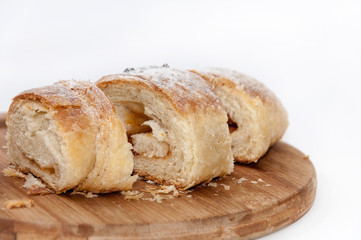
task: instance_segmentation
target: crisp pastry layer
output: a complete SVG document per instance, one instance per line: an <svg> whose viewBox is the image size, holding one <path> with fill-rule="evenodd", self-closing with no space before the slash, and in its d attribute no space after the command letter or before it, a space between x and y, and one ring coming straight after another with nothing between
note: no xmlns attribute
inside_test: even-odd
<svg viewBox="0 0 361 240"><path fill-rule="evenodd" d="M131 176L133 168L133 156L131 152L131 146L128 142L123 124L118 118L114 108L109 100L100 89L90 82L63 81L53 85L25 91L14 98L7 115L7 130L8 153L10 162L23 172L30 172L44 181L47 185L58 193L71 189L79 191L88 191L97 193L127 190L131 189L138 176Z"/></svg>
<svg viewBox="0 0 361 240"><path fill-rule="evenodd" d="M255 162L267 152L268 148L280 139L286 131L288 124L287 113L278 98L263 84L253 78L233 70L218 68L208 68L204 69L190 70L206 80L220 98L228 114L228 122L232 140L232 149L235 160L242 163L248 163Z"/></svg>
<svg viewBox="0 0 361 240"><path fill-rule="evenodd" d="M205 181L228 174L233 171L233 159L231 149L231 139L228 131L227 116L219 99L212 91L204 80L195 74L166 67L148 67L136 69L127 69L124 73L106 76L100 79L96 84L107 95L114 105L119 117L125 126L129 142L133 144L134 163L135 161L134 171L139 175L162 184L174 184L177 188L186 189Z"/></svg>

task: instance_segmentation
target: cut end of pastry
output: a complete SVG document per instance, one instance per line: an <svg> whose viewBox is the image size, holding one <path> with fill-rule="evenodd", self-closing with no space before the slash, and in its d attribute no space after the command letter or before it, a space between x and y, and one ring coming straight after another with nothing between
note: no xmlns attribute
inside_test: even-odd
<svg viewBox="0 0 361 240"><path fill-rule="evenodd" d="M32 171L34 174L43 178L46 183L56 190L62 190L64 182L63 184L61 177L64 173L64 165L65 161L61 146L64 145L62 137L58 133L54 122L49 110L39 103L34 101L25 101L20 104L13 105L12 111L13 113L9 115L8 123L8 149L10 158L16 166L25 172Z"/></svg>
<svg viewBox="0 0 361 240"><path fill-rule="evenodd" d="M169 131L159 118L159 116L155 118L151 110L144 106L143 102L126 101L114 102L118 115L126 127L126 135L128 136L128 140L132 145L132 150L134 157L134 171L141 176L160 176L157 178L153 178L159 183L171 183L173 179L177 179L182 177L182 161L177 154L173 153L175 148L176 143L169 138ZM127 93L131 96L131 91Z"/></svg>
<svg viewBox="0 0 361 240"><path fill-rule="evenodd" d="M35 176L40 178L52 189L59 193L76 188L81 191L104 192L127 190L131 189L132 185L136 180L137 176L131 176L133 165L133 158L123 125L117 116L114 107L102 91L90 82L62 81L52 85L26 91L15 97L7 114L7 132L8 154L10 162L23 172L30 172Z"/></svg>
<svg viewBox="0 0 361 240"><path fill-rule="evenodd" d="M97 86L102 89L112 102L120 119L124 123L129 141L133 147L132 151L134 155L134 171L141 176L164 185L174 185L178 188L185 189L212 178L229 174L233 169L232 155L230 149L230 139L226 123L226 115L218 98L209 88L205 81L198 76L189 72L171 69L157 68L142 68L121 74L105 76L97 82Z"/></svg>
<svg viewBox="0 0 361 240"><path fill-rule="evenodd" d="M270 90L261 83L250 77L233 70L218 68L206 68L208 69L190 70L199 75L206 80L220 98L228 115L228 125L232 140L232 150L235 161L243 163L250 163L255 162L266 153L269 147L281 138L286 130L288 124L287 117L287 113L278 99Z"/></svg>

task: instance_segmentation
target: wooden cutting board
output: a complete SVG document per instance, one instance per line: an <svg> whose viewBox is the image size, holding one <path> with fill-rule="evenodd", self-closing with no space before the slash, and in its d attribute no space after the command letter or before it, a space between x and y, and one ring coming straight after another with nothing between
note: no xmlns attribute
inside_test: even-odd
<svg viewBox="0 0 361 240"><path fill-rule="evenodd" d="M310 208L314 200L316 189L316 176L314 167L306 155L284 142L279 142L256 164L245 165L235 164L234 173L221 179L215 179L211 183L198 186L186 193L172 199L165 199L160 203L143 199L137 200L127 200L119 193L107 194L92 198L87 198L81 195L73 195L69 193L60 195L29 196L22 187L23 180L5 176L0 173L0 239L154 239L253 239L276 231L293 223L303 216ZM0 117L0 171L8 166L4 147L6 128L3 113ZM30 208L6 209L5 201L15 199L28 199L34 199L34 206ZM135 185L135 189L140 190L152 185L139 180Z"/></svg>

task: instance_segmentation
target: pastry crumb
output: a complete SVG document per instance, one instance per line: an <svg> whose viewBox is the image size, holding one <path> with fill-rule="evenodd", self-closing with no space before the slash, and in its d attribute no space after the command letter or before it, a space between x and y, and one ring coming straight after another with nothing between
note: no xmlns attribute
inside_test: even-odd
<svg viewBox="0 0 361 240"><path fill-rule="evenodd" d="M309 155L305 155L303 158L307 160L309 160Z"/></svg>
<svg viewBox="0 0 361 240"><path fill-rule="evenodd" d="M214 182L210 182L210 184L209 182L207 186L213 187L217 187L218 185L218 184Z"/></svg>
<svg viewBox="0 0 361 240"><path fill-rule="evenodd" d="M122 195L126 195L124 199L129 200L139 199L147 201L154 201L161 204L163 199L172 199L175 197L179 196L179 192L175 187L174 185L163 185L165 186L160 185L158 189L154 186L148 186L144 189L141 190L141 192L137 191L125 191L121 192ZM152 196L152 198L147 197L147 198L144 197L144 193L150 193ZM173 193L171 194L168 193Z"/></svg>
<svg viewBox="0 0 361 240"><path fill-rule="evenodd" d="M121 193L124 197L125 200L137 200L141 199L144 195L144 193L140 193L139 191L135 190L133 191L122 191Z"/></svg>
<svg viewBox="0 0 361 240"><path fill-rule="evenodd" d="M259 183L256 181L251 181L251 183L255 184Z"/></svg>
<svg viewBox="0 0 361 240"><path fill-rule="evenodd" d="M98 197L98 195L91 192L87 192L89 193L86 193L85 197L87 198L91 198Z"/></svg>
<svg viewBox="0 0 361 240"><path fill-rule="evenodd" d="M133 196L139 194L140 192L136 190L132 191L121 191L121 195L126 196Z"/></svg>
<svg viewBox="0 0 361 240"><path fill-rule="evenodd" d="M54 193L55 192L47 188L35 187L32 188L28 189L27 192L28 195L39 195L41 196Z"/></svg>
<svg viewBox="0 0 361 240"><path fill-rule="evenodd" d="M247 180L247 179L243 177L237 180L238 185L239 184L243 183L242 182Z"/></svg>
<svg viewBox="0 0 361 240"><path fill-rule="evenodd" d="M44 195L54 193L54 191L50 189L47 188L45 184L42 183L39 179L35 177L30 173L26 175L26 180L22 187L28 189L27 194L30 195Z"/></svg>
<svg viewBox="0 0 361 240"><path fill-rule="evenodd" d="M153 192L151 192L151 193L153 197L154 198L143 198L143 200L152 201L154 201L158 203L162 203L162 200L166 198L167 197L163 196L160 194Z"/></svg>
<svg viewBox="0 0 361 240"><path fill-rule="evenodd" d="M160 185L161 189L156 191L156 193L168 193L173 192L173 196L178 196L179 194L178 190L176 189L174 185L171 185L167 186L161 186Z"/></svg>
<svg viewBox="0 0 361 240"><path fill-rule="evenodd" d="M75 191L71 192L71 195L76 195L76 194L85 196L87 198L91 198L98 197L98 195L91 192L82 192Z"/></svg>
<svg viewBox="0 0 361 240"><path fill-rule="evenodd" d="M230 190L230 186L225 184L221 184L224 188L226 190Z"/></svg>
<svg viewBox="0 0 361 240"><path fill-rule="evenodd" d="M125 195L124 198L126 200L137 200L141 199L144 195L144 193L138 193L140 194L132 195Z"/></svg>
<svg viewBox="0 0 361 240"><path fill-rule="evenodd" d="M26 179L26 175L15 169L15 168L8 167L4 169L3 168L2 173L5 175L3 176L13 177L17 177L21 178Z"/></svg>
<svg viewBox="0 0 361 240"><path fill-rule="evenodd" d="M271 184L265 184L267 185L263 185L267 187L271 186Z"/></svg>
<svg viewBox="0 0 361 240"><path fill-rule="evenodd" d="M46 186L38 179L31 174L30 173L26 176L26 180L24 184L23 183L23 188L25 188L29 189L38 187L39 188L46 188Z"/></svg>
<svg viewBox="0 0 361 240"><path fill-rule="evenodd" d="M9 200L5 202L6 207L7 209L20 208L24 207L29 208L33 206L34 205L34 201L31 199L24 199L20 200Z"/></svg>
<svg viewBox="0 0 361 240"><path fill-rule="evenodd" d="M265 181L261 178L260 178L256 181L260 182L264 182Z"/></svg>

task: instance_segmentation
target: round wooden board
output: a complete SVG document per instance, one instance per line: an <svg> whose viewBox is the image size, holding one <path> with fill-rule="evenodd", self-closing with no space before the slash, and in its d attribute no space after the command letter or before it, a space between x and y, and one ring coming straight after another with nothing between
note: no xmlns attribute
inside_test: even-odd
<svg viewBox="0 0 361 240"><path fill-rule="evenodd" d="M214 179L211 184L204 184L193 188L191 192L184 193L173 199L166 199L161 203L142 199L138 200L124 200L124 196L118 193L107 194L92 198L71 194L35 196L27 195L26 190L22 188L23 180L5 176L0 173L0 239L152 239L253 239L271 233L291 224L303 216L310 208L314 200L316 189L316 176L314 167L307 157L299 151L286 143L279 142L269 150L267 154L256 164L245 165L235 164L235 168L232 174L221 179ZM0 118L0 171L8 166L4 146L6 128L4 124L4 113ZM6 209L5 203L8 199L34 199L34 206L30 208ZM143 181L138 181L135 185L135 189L140 190L149 185Z"/></svg>

